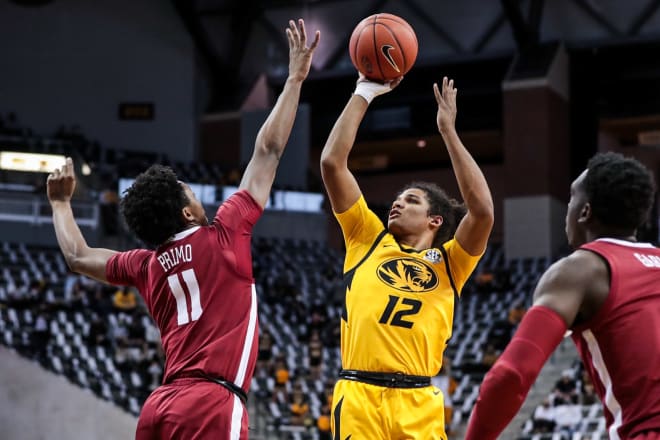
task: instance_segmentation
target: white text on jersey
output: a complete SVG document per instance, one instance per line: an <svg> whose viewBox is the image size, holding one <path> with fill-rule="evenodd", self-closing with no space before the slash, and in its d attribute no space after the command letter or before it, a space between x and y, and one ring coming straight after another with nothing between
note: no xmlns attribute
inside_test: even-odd
<svg viewBox="0 0 660 440"><path fill-rule="evenodd" d="M165 271L168 271L175 266L183 262L192 262L192 248L191 244L187 244L172 248L161 254L156 257Z"/></svg>
<svg viewBox="0 0 660 440"><path fill-rule="evenodd" d="M636 253L634 253L634 256L646 267L651 267L660 268L660 257L652 255L648 255Z"/></svg>

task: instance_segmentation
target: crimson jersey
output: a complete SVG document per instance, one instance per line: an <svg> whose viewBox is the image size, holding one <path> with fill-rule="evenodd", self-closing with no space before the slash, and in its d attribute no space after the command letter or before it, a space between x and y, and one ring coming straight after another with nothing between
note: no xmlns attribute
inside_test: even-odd
<svg viewBox="0 0 660 440"><path fill-rule="evenodd" d="M211 225L186 229L155 251L140 249L119 253L111 258L106 267L107 280L114 284L133 285L139 290L151 315L159 328L166 359L164 383L179 373L198 371L230 381L241 387L247 392L255 365L258 345L258 327L256 294L252 272L251 245L251 231L263 210L247 191L239 191L226 200L218 209Z"/></svg>
<svg viewBox="0 0 660 440"><path fill-rule="evenodd" d="M585 323L574 327L572 337L591 377L596 391L604 405L609 438L613 440L630 438L646 430L660 430L660 249L648 244L603 238L580 247L597 253L607 261L610 269L610 292L602 307L592 319Z"/></svg>

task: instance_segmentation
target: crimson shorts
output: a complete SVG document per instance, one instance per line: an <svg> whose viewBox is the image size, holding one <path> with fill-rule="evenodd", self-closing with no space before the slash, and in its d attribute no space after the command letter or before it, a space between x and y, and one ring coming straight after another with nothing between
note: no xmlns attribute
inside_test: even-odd
<svg viewBox="0 0 660 440"><path fill-rule="evenodd" d="M137 425L136 440L176 439L195 440L243 440L248 438L248 416L247 409L236 395L219 384L196 378L183 378L159 387L148 397L143 406Z"/></svg>
<svg viewBox="0 0 660 440"><path fill-rule="evenodd" d="M649 431L639 434L638 434L633 437L631 437L631 440L660 440L660 430L656 430L658 431Z"/></svg>

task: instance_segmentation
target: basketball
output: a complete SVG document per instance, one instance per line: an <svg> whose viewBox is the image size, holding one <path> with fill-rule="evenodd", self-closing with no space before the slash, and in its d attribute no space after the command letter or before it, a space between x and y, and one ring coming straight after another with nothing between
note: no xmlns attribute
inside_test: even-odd
<svg viewBox="0 0 660 440"><path fill-rule="evenodd" d="M382 82L392 80L405 74L412 68L418 53L418 45L417 38L413 29L408 22L396 15L385 13L378 13L370 16L362 20L354 29L350 38L349 51L352 63L364 76L371 80Z"/></svg>

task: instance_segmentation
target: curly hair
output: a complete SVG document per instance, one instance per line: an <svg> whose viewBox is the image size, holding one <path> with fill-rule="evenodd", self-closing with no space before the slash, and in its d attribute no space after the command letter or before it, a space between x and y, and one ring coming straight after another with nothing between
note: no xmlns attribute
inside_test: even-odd
<svg viewBox="0 0 660 440"><path fill-rule="evenodd" d="M120 205L121 210L128 227L141 241L150 246L155 247L162 244L175 234L183 229L186 224L180 211L190 202L174 171L168 167L160 165L153 165L139 175L131 186L125 190Z"/></svg>
<svg viewBox="0 0 660 440"><path fill-rule="evenodd" d="M436 184L428 182L413 182L408 184L402 189L400 193L412 188L420 189L424 192L429 203L429 215L441 215L443 218L443 222L434 239L433 246L438 247L452 238L461 220L465 215L467 211L464 205L453 198L449 197L445 191Z"/></svg>
<svg viewBox="0 0 660 440"><path fill-rule="evenodd" d="M617 228L636 229L646 221L653 204L653 199L655 191L655 183L649 170L637 160L617 153L608 152L597 154L589 160L583 186L594 216L603 225Z"/></svg>

